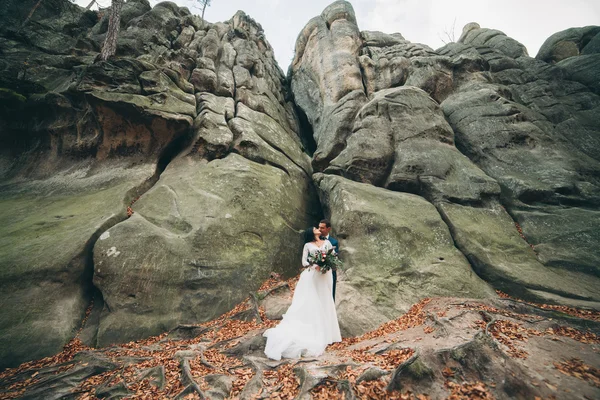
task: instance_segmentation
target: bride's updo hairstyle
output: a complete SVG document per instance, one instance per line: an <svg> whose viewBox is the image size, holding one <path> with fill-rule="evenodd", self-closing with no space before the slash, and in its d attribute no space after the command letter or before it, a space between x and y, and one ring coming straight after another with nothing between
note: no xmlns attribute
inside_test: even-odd
<svg viewBox="0 0 600 400"><path fill-rule="evenodd" d="M314 241L315 236L313 230L317 227L312 227L312 226L308 228L303 232L304 244Z"/></svg>

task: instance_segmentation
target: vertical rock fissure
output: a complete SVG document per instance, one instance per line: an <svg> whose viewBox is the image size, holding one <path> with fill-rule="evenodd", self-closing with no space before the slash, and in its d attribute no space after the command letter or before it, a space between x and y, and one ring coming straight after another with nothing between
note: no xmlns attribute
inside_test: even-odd
<svg viewBox="0 0 600 400"><path fill-rule="evenodd" d="M451 222L440 207L439 203L430 201L439 213L441 219L448 228L451 237L453 242L454 247L463 255L469 264L473 272L481 279L489 284L493 287L489 281L482 272L481 268L477 264L473 256L468 253L460 244L456 238L457 234Z"/></svg>
<svg viewBox="0 0 600 400"><path fill-rule="evenodd" d="M313 127L303 109L296 103L291 86L291 76L288 75L286 84L290 94L289 101L298 118L298 135L302 144L303 150L312 159L317 148L317 144L315 140ZM310 183L313 187L312 193L317 193L318 200L312 203L320 207L312 214L318 217L317 222L324 218L329 218L332 216L326 214L326 205L323 200L318 194L320 192L316 189L318 185L313 178L309 176ZM327 214L331 214L328 211ZM302 171L303 169L299 166Z"/></svg>
<svg viewBox="0 0 600 400"><path fill-rule="evenodd" d="M292 95L291 102L297 114L299 122L299 137L304 148L306 153L312 158L317 148L317 144L314 138L314 133L313 128L309 121L307 116L302 108L295 103L295 100Z"/></svg>
<svg viewBox="0 0 600 400"><path fill-rule="evenodd" d="M90 238L84 247L83 254L84 264L84 268L81 282L87 302L86 308L82 311L82 321L75 336L80 336L80 338L87 346L95 347L98 328L98 321L99 315L104 305L103 297L101 291L93 284L93 277L95 268L93 260L93 249L97 241L102 234L113 226L121 222L127 218L126 213L124 212L119 215L114 216L104 223ZM92 312L86 320L86 313L89 307L92 307Z"/></svg>
<svg viewBox="0 0 600 400"><path fill-rule="evenodd" d="M369 94L367 86L367 80L365 70L363 65L361 62L357 61L360 70L361 76L361 80L365 96L368 98L369 98ZM364 45L360 47L364 47Z"/></svg>
<svg viewBox="0 0 600 400"><path fill-rule="evenodd" d="M511 208L506 206L506 204L502 202L502 198L500 196L499 201L499 203L501 206L512 220L514 224L515 228L520 236L531 248L535 254L537 259L541 262L539 259L538 254L535 248L534 244L530 243L529 241L522 230L522 229L516 218L513 213Z"/></svg>

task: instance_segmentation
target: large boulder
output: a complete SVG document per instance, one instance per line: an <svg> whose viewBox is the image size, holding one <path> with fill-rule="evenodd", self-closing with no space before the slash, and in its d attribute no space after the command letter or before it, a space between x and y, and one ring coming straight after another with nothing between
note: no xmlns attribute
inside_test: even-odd
<svg viewBox="0 0 600 400"><path fill-rule="evenodd" d="M363 32L358 35L352 7L347 2L337 1L308 23L297 42L295 59L289 70L294 96L315 132L316 151L312 163L320 171L395 191L418 194L433 204L447 225L457 247L469 261L473 270L496 288L533 300L547 300L596 307L599 299L597 266L598 262L598 208L600 198L597 185L599 145L598 102L593 54L565 59L555 66L529 57L524 46L500 31L483 28L475 23L467 24L459 41L434 51L423 45L410 43L398 34L391 35L375 32ZM319 66L343 65L351 71L341 79L333 80ZM315 61L317 49L326 49L336 42L335 51L320 52L320 63ZM354 85L357 59L363 86ZM583 49L593 36L591 32L580 45ZM334 26L338 21L343 30L336 32Z"/></svg>
<svg viewBox="0 0 600 400"><path fill-rule="evenodd" d="M598 174L598 127L593 109L598 109L598 97L582 86L565 79L557 68L522 56L512 68L499 70L492 75L497 84L482 80L480 71L462 75L460 87L444 101L441 106L456 134L457 147L500 184L502 191L501 201L521 229L523 236L536 251L525 257L513 258L510 269L526 260L529 265L540 262L549 268L548 272L538 273L525 278L529 273L520 274L523 287L536 296L555 299L559 296L566 302L582 299L594 302L599 300L597 267L600 255L597 251L598 211L600 190L593 176ZM460 54L462 49L452 45L442 50L446 54ZM560 280L552 278L545 283L534 275L549 277L553 274L561 276ZM494 58L493 52L481 50L481 56ZM467 231L462 237L477 235L474 231Z"/></svg>
<svg viewBox="0 0 600 400"><path fill-rule="evenodd" d="M77 166L73 171L56 172L48 179L3 181L0 187L0 282L0 301L3 307L0 329L0 367L15 366L24 361L49 356L60 350L81 326L85 311L94 294L92 283L92 250L95 242L103 231L127 217L125 204L132 200L135 192L154 171L154 165L145 164L135 167L112 162L95 171L92 163L87 162Z"/></svg>
<svg viewBox="0 0 600 400"><path fill-rule="evenodd" d="M338 273L341 291L337 301L342 331L355 335L362 333L373 323L384 318L392 319L400 313L406 312L412 303L426 297L453 295L459 293L463 296L476 298L495 297L493 289L474 272L465 256L456 248L449 230L434 206L422 197L412 194L395 192L331 175L316 174L315 179L323 205L340 239L341 256L344 261L343 271ZM374 310L374 312L354 312L357 302L366 310Z"/></svg>
<svg viewBox="0 0 600 400"><path fill-rule="evenodd" d="M458 42L470 45L474 47L486 47L494 49L511 58L517 58L523 56L528 56L528 54L525 46L514 39L509 37L499 30L482 28L477 23L472 23L465 26Z"/></svg>
<svg viewBox="0 0 600 400"><path fill-rule="evenodd" d="M568 79L581 83L597 94L600 94L600 69L598 66L598 53L600 53L600 26L588 26L579 28L572 28L561 31L554 34L547 39L541 47L535 59L546 61L547 63L556 64L565 74Z"/></svg>
<svg viewBox="0 0 600 400"><path fill-rule="evenodd" d="M178 325L208 321L229 310L258 288L273 270L289 276L298 272L302 245L300 232L320 218L318 198L311 179L312 170L309 157L303 152L298 130L298 119L291 104L287 101L285 81L259 25L239 11L231 20L223 24L206 24L198 41L191 37L191 29L183 28L187 38L178 42L179 51L195 47L199 50L191 68L195 107L191 111L186 93L164 83L169 82L164 75L150 71L142 73L145 92L166 93L175 98L161 103L164 114L194 119L178 156L168 164L155 185L132 206L134 216L104 232L94 247L94 285L101 291L106 305L100 317L96 344L102 346L157 334ZM142 106L150 94L126 97ZM114 95L103 94L104 101L113 100ZM210 75L210 86L205 77Z"/></svg>
<svg viewBox="0 0 600 400"><path fill-rule="evenodd" d="M444 199L461 202L478 202L483 198L499 194L500 189L496 182L484 173L454 147L454 133L447 122L437 102L421 89L409 85L375 92L370 101L361 108L355 120L352 134L347 141L347 146L325 171L327 173L339 174L354 180L388 188L397 191L416 193L423 193L431 201Z"/></svg>
<svg viewBox="0 0 600 400"><path fill-rule="evenodd" d="M260 164L236 154L231 154L224 158L206 162L194 156L180 158L169 164L157 184L136 202L134 217L111 228L101 236L94 249L94 284L102 291L106 307L101 319L97 340L100 346L157 334L181 324L187 324L214 319L230 309L260 287L272 270L289 275L295 273L300 263L302 243L299 231L315 221L311 213L316 207L311 202L311 182L307 179L295 179L280 168Z"/></svg>
<svg viewBox="0 0 600 400"><path fill-rule="evenodd" d="M151 9L145 0L129 1L124 8L123 30L118 43L118 56L104 62L94 62L105 34L105 19L60 0L61 7L74 11L69 18L92 18L92 22L66 34L50 2L43 2L30 20L36 34L46 36L44 44L29 48L26 36L15 35L9 23L0 22L4 72L0 78L0 182L2 186L0 290L1 303L11 307L0 322L2 368L55 353L77 333L89 303L94 298L94 312L82 337L90 346L145 337L184 322L199 322L223 313L253 291L273 268L290 275L295 273L301 247L299 231L320 217L309 157L303 152L293 105L288 101L286 82L259 25L240 11L228 23L206 24L173 3L164 2ZM215 80L210 92L194 83L191 72L203 68L214 72ZM198 277L198 264L225 269L211 272L208 282ZM11 1L7 6L15 21L24 6ZM236 92L233 70L245 78ZM232 241L216 235L214 244L207 239L218 229ZM206 209L198 214L198 203L204 201ZM181 152L182 158L170 165L171 160ZM157 287L147 284L160 276ZM131 263L123 269L125 255ZM63 40L59 52L55 42Z"/></svg>
<svg viewBox="0 0 600 400"><path fill-rule="evenodd" d="M590 41L600 33L600 26L587 26L579 28L570 28L556 33L550 36L541 46L535 58L550 63L557 63L568 58L580 55L587 46ZM591 48L589 48L586 53L590 52Z"/></svg>
<svg viewBox="0 0 600 400"><path fill-rule="evenodd" d="M53 354L71 339L78 329L95 290L92 284L92 251L95 241L105 229L127 218L126 206L148 187L156 170L159 156L168 145L179 140L191 123L190 117L165 113L161 110L131 101L127 96L144 96L97 91L89 96L89 101L72 102L65 96L51 94L28 100L13 116L28 118L26 111L36 113L34 119L24 123L21 127L36 126L21 143L10 140L20 130L11 128L13 123L5 125L2 134L4 143L9 145L2 154L2 239L0 247L2 283L0 287L1 302L11 309L5 313L0 326L2 366L16 365L22 361ZM78 111L71 108L74 103L85 106ZM39 107L45 107L47 111L38 113Z"/></svg>
<svg viewBox="0 0 600 400"><path fill-rule="evenodd" d="M92 251L94 244L103 231L127 218L127 205L150 185L160 156L168 146L181 140L191 125L196 105L181 100L182 92L172 84L159 93L145 84L146 94L141 93L139 79L151 67L133 60L121 60L79 67L78 75L71 73L58 80L47 80L45 75L37 74L16 79L12 84L26 95L10 90L3 91L0 137L4 147L1 155L2 209L2 235L0 271L3 278L0 287L1 302L11 309L5 313L0 326L2 366L14 366L23 361L56 353L70 340L80 327L87 307L96 291L92 283L93 266ZM30 54L33 63L44 60L45 54ZM95 344L95 336L91 334L88 343ZM43 93L30 93L30 88Z"/></svg>
<svg viewBox="0 0 600 400"><path fill-rule="evenodd" d="M361 106L366 100L358 56L362 42L356 22L354 11L350 3L340 0L327 7L320 16L311 19L299 35L296 43L295 56L290 67L291 84L296 104L303 110L312 126L317 147L313 159L313 163L317 169L321 170L341 151L352 128L351 122Z"/></svg>

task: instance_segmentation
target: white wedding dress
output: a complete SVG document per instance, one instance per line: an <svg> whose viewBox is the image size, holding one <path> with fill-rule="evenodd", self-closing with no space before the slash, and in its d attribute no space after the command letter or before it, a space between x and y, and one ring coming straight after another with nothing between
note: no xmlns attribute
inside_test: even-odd
<svg viewBox="0 0 600 400"><path fill-rule="evenodd" d="M278 360L282 358L300 358L301 356L316 357L322 354L330 343L342 341L334 301L332 295L332 271L323 274L312 267L303 271L296 286L291 304L280 323L276 327L266 330L262 336L268 337L264 353L271 359ZM331 243L326 240L320 249L313 243L308 243L304 245L302 260L303 266L308 267L307 257L308 253L331 249Z"/></svg>

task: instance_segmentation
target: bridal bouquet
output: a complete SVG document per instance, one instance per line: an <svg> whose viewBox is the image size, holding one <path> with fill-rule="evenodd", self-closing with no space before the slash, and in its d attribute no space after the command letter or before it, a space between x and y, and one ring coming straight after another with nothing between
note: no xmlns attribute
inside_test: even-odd
<svg viewBox="0 0 600 400"><path fill-rule="evenodd" d="M342 261L340 260L334 249L330 249L326 251L319 251L309 254L308 258L308 262L312 265L316 265L320 267L320 272L323 274L332 269L336 269L342 265Z"/></svg>

